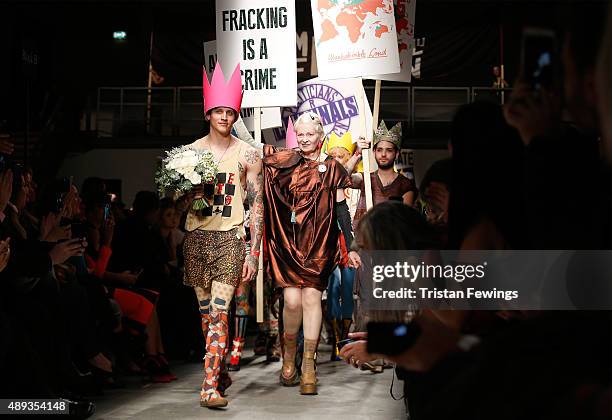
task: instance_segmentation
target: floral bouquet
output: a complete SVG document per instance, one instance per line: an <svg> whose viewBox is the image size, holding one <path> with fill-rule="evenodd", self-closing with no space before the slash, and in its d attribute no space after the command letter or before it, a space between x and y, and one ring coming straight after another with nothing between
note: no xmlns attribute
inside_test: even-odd
<svg viewBox="0 0 612 420"><path fill-rule="evenodd" d="M204 184L212 184L216 178L218 171L218 167L211 152L207 150L195 149L190 146L182 146L166 151L166 157L162 159L161 165L156 174L155 178L160 194L164 195L167 190L173 190L180 193L185 193L191 190L195 185ZM203 197L193 202L192 208L197 211L209 206L209 204Z"/></svg>

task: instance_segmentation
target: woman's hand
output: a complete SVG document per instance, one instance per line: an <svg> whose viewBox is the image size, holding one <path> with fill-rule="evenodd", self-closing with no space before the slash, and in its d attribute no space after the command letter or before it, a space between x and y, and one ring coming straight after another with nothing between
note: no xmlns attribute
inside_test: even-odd
<svg viewBox="0 0 612 420"><path fill-rule="evenodd" d="M51 259L53 265L62 264L70 258L76 256L82 256L88 244L80 238L76 238L63 242L58 243L49 251L49 255Z"/></svg>
<svg viewBox="0 0 612 420"><path fill-rule="evenodd" d="M350 251L348 255L349 261L349 267L356 268L354 269L358 269L361 267L362 263L361 259L359 255L356 251Z"/></svg>
<svg viewBox="0 0 612 420"><path fill-rule="evenodd" d="M65 234L69 234L70 226L68 226L68 233L65 228L60 226L61 216L62 215L51 212L42 218L40 225L40 240L50 242L56 242L63 239L68 239L71 237Z"/></svg>

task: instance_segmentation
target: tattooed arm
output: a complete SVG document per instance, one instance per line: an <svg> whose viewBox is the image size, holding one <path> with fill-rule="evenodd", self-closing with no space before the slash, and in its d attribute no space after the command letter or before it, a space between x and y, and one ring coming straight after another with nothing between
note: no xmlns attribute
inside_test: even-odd
<svg viewBox="0 0 612 420"><path fill-rule="evenodd" d="M263 189L263 179L262 162L260 156L259 151L249 147L245 152L244 159L246 162L246 175L247 195L250 211L251 252L247 257L243 269L243 281L250 281L257 272L259 259L258 255L260 250L264 224Z"/></svg>

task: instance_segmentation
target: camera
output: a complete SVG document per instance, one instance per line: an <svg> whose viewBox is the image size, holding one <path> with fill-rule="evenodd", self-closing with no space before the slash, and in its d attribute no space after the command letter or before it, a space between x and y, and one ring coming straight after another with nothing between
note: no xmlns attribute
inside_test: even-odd
<svg viewBox="0 0 612 420"><path fill-rule="evenodd" d="M414 345L421 333L421 328L414 322L408 324L389 322L370 322L367 326L368 335L367 344L367 351L371 354L381 354L391 356L398 355L404 352Z"/></svg>

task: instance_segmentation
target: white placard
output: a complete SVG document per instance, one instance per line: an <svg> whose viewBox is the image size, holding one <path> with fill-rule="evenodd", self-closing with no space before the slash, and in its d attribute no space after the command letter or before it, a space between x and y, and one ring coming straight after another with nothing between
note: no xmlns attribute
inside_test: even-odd
<svg viewBox="0 0 612 420"><path fill-rule="evenodd" d="M282 126L281 112L281 108L277 107L272 107L268 108L260 108L261 112L261 128L264 129L273 128ZM254 131L254 108L241 108L241 116L247 129L252 132Z"/></svg>
<svg viewBox="0 0 612 420"><path fill-rule="evenodd" d="M244 108L257 107L294 106L296 102L297 75L296 48L295 0L276 0L272 2L268 0L216 0L216 32L218 59L225 72L229 75L239 62L241 67L244 93L243 104Z"/></svg>
<svg viewBox="0 0 612 420"><path fill-rule="evenodd" d="M282 126L281 111L279 107L271 107L267 108L261 108L261 123L262 129L273 128ZM216 41L208 41L203 43L204 55L204 63L208 78L211 80L217 58L217 54ZM241 116L247 129L252 132L254 131L254 108L241 108Z"/></svg>
<svg viewBox="0 0 612 420"><path fill-rule="evenodd" d="M415 44L414 33L416 5L416 0L394 0L394 6L396 27L398 40L398 49L401 69L399 73L387 74L383 74L367 77L371 79L390 81L407 82L411 82L412 66L412 57Z"/></svg>
<svg viewBox="0 0 612 420"><path fill-rule="evenodd" d="M309 111L314 112L320 116L324 126L324 131L326 136L334 132L341 137L345 132L350 131L354 142L361 136L365 136L361 129L360 119L361 105L358 100L359 90L363 90L363 86L359 78L328 80L322 80L315 78L299 84L297 90L298 103L296 107L283 108L283 123L286 128L289 115L295 121L299 115ZM265 143L284 147L285 131L284 127L271 130L267 130L263 132ZM366 97L366 130L372 131L372 113Z"/></svg>
<svg viewBox="0 0 612 420"><path fill-rule="evenodd" d="M204 57L204 65L207 76L209 81L212 79L212 75L214 70L217 59L217 46L216 39L212 41L207 41L203 43ZM227 79L231 75L225 75Z"/></svg>
<svg viewBox="0 0 612 420"><path fill-rule="evenodd" d="M328 0L311 0L311 4L319 77L323 79L332 79L395 73L400 72L400 64L393 4L393 0L334 1Z"/></svg>

